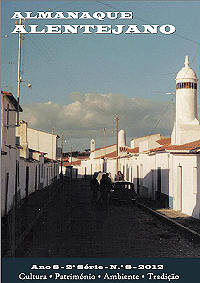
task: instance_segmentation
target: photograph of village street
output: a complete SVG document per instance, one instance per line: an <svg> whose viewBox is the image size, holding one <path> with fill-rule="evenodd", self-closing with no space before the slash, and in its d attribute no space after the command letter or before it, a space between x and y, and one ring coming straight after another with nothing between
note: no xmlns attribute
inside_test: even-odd
<svg viewBox="0 0 200 283"><path fill-rule="evenodd" d="M1 180L1 196L2 258L176 258L200 258L200 124L199 120L200 42L200 1L122 1L18 0L2 0L1 5Z"/></svg>

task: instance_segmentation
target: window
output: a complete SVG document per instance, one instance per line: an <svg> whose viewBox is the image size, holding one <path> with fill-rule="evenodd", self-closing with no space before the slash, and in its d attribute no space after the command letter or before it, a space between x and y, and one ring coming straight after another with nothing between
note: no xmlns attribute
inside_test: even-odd
<svg viewBox="0 0 200 283"><path fill-rule="evenodd" d="M16 146L20 146L20 137L18 136L16 136Z"/></svg>
<svg viewBox="0 0 200 283"><path fill-rule="evenodd" d="M193 167L193 194L197 194L197 167Z"/></svg>
<svg viewBox="0 0 200 283"><path fill-rule="evenodd" d="M37 189L37 165L35 168L35 192Z"/></svg>
<svg viewBox="0 0 200 283"><path fill-rule="evenodd" d="M10 109L9 108L9 104L7 104L7 110L6 108L7 114L7 122L6 120L7 124L8 125L6 125L8 129L9 123L9 115Z"/></svg>
<svg viewBox="0 0 200 283"><path fill-rule="evenodd" d="M5 214L7 214L8 202L8 196L9 182L9 173L6 173L6 189L5 204Z"/></svg>
<svg viewBox="0 0 200 283"><path fill-rule="evenodd" d="M41 177L40 173L41 175L40 170L41 172L40 167L40 163L39 166L39 180L38 180L40 184L40 175Z"/></svg>
<svg viewBox="0 0 200 283"><path fill-rule="evenodd" d="M19 176L20 178L19 171L19 161L17 161L17 180L19 185Z"/></svg>
<svg viewBox="0 0 200 283"><path fill-rule="evenodd" d="M26 185L25 189L26 193L26 199L28 197L29 193L29 168L30 167L26 166Z"/></svg>
<svg viewBox="0 0 200 283"><path fill-rule="evenodd" d="M143 164L140 164L140 185L143 186Z"/></svg>
<svg viewBox="0 0 200 283"><path fill-rule="evenodd" d="M183 83L177 83L176 85L176 89L188 88L197 89L197 83L187 82Z"/></svg>

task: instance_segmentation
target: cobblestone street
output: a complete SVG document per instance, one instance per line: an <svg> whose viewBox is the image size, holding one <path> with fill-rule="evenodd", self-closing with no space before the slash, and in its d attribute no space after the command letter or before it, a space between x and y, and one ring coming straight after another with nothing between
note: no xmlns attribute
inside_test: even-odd
<svg viewBox="0 0 200 283"><path fill-rule="evenodd" d="M200 244L194 242L172 226L144 210L131 203L126 203L110 204L109 211L104 211L91 202L91 194L88 182L78 181L72 184L65 184L59 191L50 203L38 221L20 247L16 250L16 257L200 257Z"/></svg>

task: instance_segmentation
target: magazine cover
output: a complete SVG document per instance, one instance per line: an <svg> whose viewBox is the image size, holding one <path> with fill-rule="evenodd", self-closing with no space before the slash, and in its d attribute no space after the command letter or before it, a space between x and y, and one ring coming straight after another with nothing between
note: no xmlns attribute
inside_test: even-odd
<svg viewBox="0 0 200 283"><path fill-rule="evenodd" d="M135 281L142 282L199 282L200 254L200 134L199 112L200 38L200 1L146 1L98 0L94 1L46 0L1 0L1 229L1 278L3 283L76 281L93 282Z"/></svg>

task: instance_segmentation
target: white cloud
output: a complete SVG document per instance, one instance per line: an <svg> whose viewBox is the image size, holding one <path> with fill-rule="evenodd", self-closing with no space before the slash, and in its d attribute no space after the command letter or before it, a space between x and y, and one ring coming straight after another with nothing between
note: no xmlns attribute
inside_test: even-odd
<svg viewBox="0 0 200 283"><path fill-rule="evenodd" d="M78 147L79 144L85 148L88 148L90 138L96 138L97 144L102 145L103 141L103 128L106 127L107 131L107 139L110 140L113 135L114 125L114 117L117 113L119 116L119 128L125 129L129 137L135 137L157 132L161 132L161 134L167 135L171 134L171 128L173 119L167 106L168 102L159 102L137 98L129 98L123 95L110 93L106 94L92 93L80 94L82 93L72 93L71 98L72 102L68 104L56 104L50 101L44 103L40 103L25 105L23 107L24 111L21 117L28 122L31 127L43 130L49 131L54 127L56 133L60 134L64 131L66 137L72 136L72 143ZM154 129L157 124L156 130Z"/></svg>

